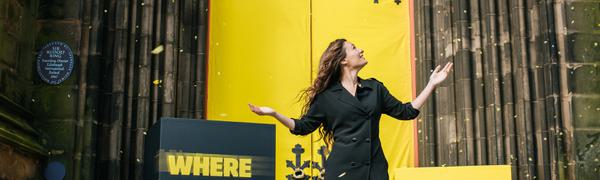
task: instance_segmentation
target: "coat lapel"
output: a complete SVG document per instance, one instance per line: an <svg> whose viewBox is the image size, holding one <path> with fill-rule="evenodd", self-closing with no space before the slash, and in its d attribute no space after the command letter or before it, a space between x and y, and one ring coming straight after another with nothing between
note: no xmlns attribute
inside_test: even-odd
<svg viewBox="0 0 600 180"><path fill-rule="evenodd" d="M367 114L371 111L365 107L357 98L353 96L342 86L340 82L335 82L332 88L333 93L339 101L352 106L359 110L360 112L367 113ZM358 95L358 88L356 94Z"/></svg>

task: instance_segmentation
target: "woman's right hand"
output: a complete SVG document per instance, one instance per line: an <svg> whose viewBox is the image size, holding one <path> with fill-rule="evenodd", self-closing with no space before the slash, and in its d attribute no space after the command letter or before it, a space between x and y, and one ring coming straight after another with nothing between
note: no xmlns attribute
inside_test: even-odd
<svg viewBox="0 0 600 180"><path fill-rule="evenodd" d="M250 110L258 115L264 116L262 115L267 115L271 116L275 118L284 125L291 130L293 130L295 127L295 121L283 115L278 113L273 109L269 107L258 107L251 104L248 104Z"/></svg>
<svg viewBox="0 0 600 180"><path fill-rule="evenodd" d="M274 116L276 113L276 111L269 107L258 107L251 104L248 104L250 110L258 115L265 115Z"/></svg>

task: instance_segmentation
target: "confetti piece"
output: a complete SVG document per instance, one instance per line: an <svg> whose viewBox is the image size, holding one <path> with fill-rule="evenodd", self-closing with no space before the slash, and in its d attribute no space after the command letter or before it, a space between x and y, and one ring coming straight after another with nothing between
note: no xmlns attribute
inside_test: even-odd
<svg viewBox="0 0 600 180"><path fill-rule="evenodd" d="M164 48L163 45L160 45L158 46L151 51L152 54L158 54L162 52L163 50L164 52Z"/></svg>

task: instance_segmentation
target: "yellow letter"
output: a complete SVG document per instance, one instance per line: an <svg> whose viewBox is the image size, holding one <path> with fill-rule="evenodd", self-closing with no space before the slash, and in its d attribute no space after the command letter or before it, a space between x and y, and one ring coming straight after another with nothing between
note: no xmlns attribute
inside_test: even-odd
<svg viewBox="0 0 600 180"><path fill-rule="evenodd" d="M209 176L209 161L210 157L202 156L197 155L197 156L194 157L193 172L193 173L195 176L199 176L201 174L204 176ZM202 171L200 174L200 170L202 169ZM199 160L202 158L202 161Z"/></svg>
<svg viewBox="0 0 600 180"><path fill-rule="evenodd" d="M220 157L211 157L210 160L210 175L213 176L223 176L222 168L223 164L222 166L223 159Z"/></svg>
<svg viewBox="0 0 600 180"><path fill-rule="evenodd" d="M248 177L248 178L252 176L251 171L251 159L239 159L239 177Z"/></svg>
<svg viewBox="0 0 600 180"><path fill-rule="evenodd" d="M193 158L192 156L184 157L186 156L177 156L177 160L175 160L175 156L173 155L168 155L168 167L171 175L179 175L180 171L182 175L189 175L191 170Z"/></svg>
<svg viewBox="0 0 600 180"><path fill-rule="evenodd" d="M228 177L231 175L233 177L237 177L238 175L238 171L237 173L238 167L238 163L237 159L231 158L224 158L223 166L223 176Z"/></svg>

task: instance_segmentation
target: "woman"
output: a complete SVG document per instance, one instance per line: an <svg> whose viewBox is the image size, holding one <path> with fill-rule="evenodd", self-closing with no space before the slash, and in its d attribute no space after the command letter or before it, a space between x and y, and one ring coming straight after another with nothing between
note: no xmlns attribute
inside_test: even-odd
<svg viewBox="0 0 600 180"><path fill-rule="evenodd" d="M331 150L325 166L325 180L339 179L374 180L389 179L387 171L388 165L381 147L379 136L379 123L381 114L386 114L397 119L405 120L414 119L419 114L418 110L424 103L438 84L445 80L448 73L452 68L452 63L447 63L443 69L437 66L430 77L429 82L423 91L410 103L403 103L393 97L382 83L374 79L364 80L357 76L359 72L367 63L363 55L363 51L344 39L338 39L330 43L320 60L318 75L313 84L303 92L301 98L305 98L306 102L303 107L303 114L299 120L289 118L268 107L259 107L249 104L251 110L258 115L268 115L275 118L290 129L291 133L298 135L307 135L319 128L321 136Z"/></svg>

